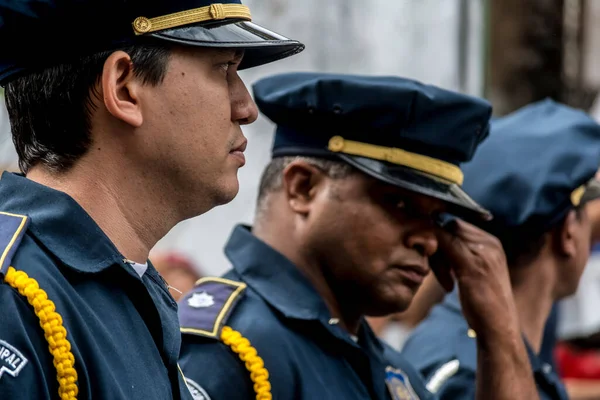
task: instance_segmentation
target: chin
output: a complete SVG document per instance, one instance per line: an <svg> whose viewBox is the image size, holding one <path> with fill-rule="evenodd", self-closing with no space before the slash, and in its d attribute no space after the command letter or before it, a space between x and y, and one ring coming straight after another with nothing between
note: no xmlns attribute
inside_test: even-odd
<svg viewBox="0 0 600 400"><path fill-rule="evenodd" d="M216 197L216 205L223 205L228 203L232 201L236 197L239 192L239 182L236 176L232 183L224 187L222 187Z"/></svg>
<svg viewBox="0 0 600 400"><path fill-rule="evenodd" d="M566 288L561 292L556 300L562 299L573 295L577 292L577 287L579 286L575 283L575 284L569 286L571 287Z"/></svg>
<svg viewBox="0 0 600 400"><path fill-rule="evenodd" d="M370 306L367 312L367 315L372 316L376 316L380 317L402 312L406 311L410 305L414 296L411 294L410 296L402 295L397 295L389 297L375 299Z"/></svg>

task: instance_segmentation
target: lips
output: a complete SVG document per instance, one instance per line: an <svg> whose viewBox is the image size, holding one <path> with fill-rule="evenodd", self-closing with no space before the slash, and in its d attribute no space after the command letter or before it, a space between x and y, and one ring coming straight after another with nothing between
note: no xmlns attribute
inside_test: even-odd
<svg viewBox="0 0 600 400"><path fill-rule="evenodd" d="M399 271L399 272L405 279L414 283L415 284L421 284L426 276L427 276L429 272L429 268L422 265L415 264L413 265L408 265L404 264L402 265L395 265L393 268Z"/></svg>
<svg viewBox="0 0 600 400"><path fill-rule="evenodd" d="M246 161L245 159L244 152L247 146L247 139L243 138L243 140L232 149L229 154L233 157L239 161L240 167L244 166Z"/></svg>
<svg viewBox="0 0 600 400"><path fill-rule="evenodd" d="M244 138L239 144L230 151L231 153L236 152L241 152L243 153L246 149L248 141Z"/></svg>

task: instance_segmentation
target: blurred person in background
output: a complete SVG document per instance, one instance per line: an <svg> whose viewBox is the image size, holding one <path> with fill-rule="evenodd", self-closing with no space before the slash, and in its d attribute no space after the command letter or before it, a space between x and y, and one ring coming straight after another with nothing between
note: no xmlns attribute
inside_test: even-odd
<svg viewBox="0 0 600 400"><path fill-rule="evenodd" d="M592 223L592 237L593 245L589 261L583 274L577 292L563 300L559 304L559 315L556 335L560 338L555 351L558 370L567 387L571 400L595 400L600 399L600 314L597 309L600 302L600 201L592 201L588 207L588 213ZM595 177L600 180L600 173Z"/></svg>
<svg viewBox="0 0 600 400"><path fill-rule="evenodd" d="M447 289L453 285L452 274L461 290L470 322L482 332L477 399L535 399L537 395L518 323L502 248L495 238L463 221L454 220L442 230L441 213L452 213L468 219L487 219L491 215L461 191L462 173L458 165L469 160L488 132L491 106L484 100L402 78L308 73L290 73L265 78L254 85L254 96L261 111L277 125L271 161L261 179L254 227L237 226L224 250L234 268L222 278L205 278L179 302L183 343L180 362L188 383L199 398L220 399L431 399L418 373L395 351L376 338L363 316L381 316L405 310L430 269L429 260L435 253L441 258L432 267Z"/></svg>
<svg viewBox="0 0 600 400"><path fill-rule="evenodd" d="M600 184L595 178L600 159L600 126L585 113L549 100L545 100L525 107L514 113L493 122L490 137L482 144L471 162L465 165L465 189L474 199L492 212L495 219L478 224L499 238L505 251L521 328L541 399L568 399L567 393L557 374L539 355L547 320L556 301L575 292L588 259L593 225L587 210L594 200L600 197ZM446 297L443 303L434 307L429 315L412 333L401 353L415 365L426 378L428 388L442 399L473 399L476 393L477 363L482 356L476 343L481 334L463 315L459 299L462 294L459 289Z"/></svg>
<svg viewBox="0 0 600 400"><path fill-rule="evenodd" d="M182 295L191 290L197 280L202 277L200 270L188 257L173 251L165 251L150 255L150 259L154 267L167 283L169 290L174 299L178 301Z"/></svg>
<svg viewBox="0 0 600 400"><path fill-rule="evenodd" d="M239 191L238 171L243 165L246 142L240 126L255 122L258 110L237 71L289 56L303 50L303 45L250 23L250 10L235 0L216 3L205 0L110 1L0 0L0 83L4 86L7 109L21 174L3 173L0 182L0 393L1 399L81 399L142 400L188 399L191 395L177 364L181 340L176 304L155 269L147 262L150 249L179 222L231 201Z"/></svg>

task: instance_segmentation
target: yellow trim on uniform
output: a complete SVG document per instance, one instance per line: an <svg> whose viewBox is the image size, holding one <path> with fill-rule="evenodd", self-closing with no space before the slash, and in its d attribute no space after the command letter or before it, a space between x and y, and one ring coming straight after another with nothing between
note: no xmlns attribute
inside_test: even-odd
<svg viewBox="0 0 600 400"><path fill-rule="evenodd" d="M247 285L243 282L239 282L223 278L208 277L199 279L195 284L197 286L207 282L217 282L237 288L231 294L221 309L214 323L212 331L200 329L180 327L180 331L184 333L197 334L218 339L233 350L245 364L246 369L250 372L250 378L253 383L253 388L256 394L256 400L272 400L271 387L269 380L269 373L264 364L263 360L247 338L243 337L241 333L228 326L223 326L219 333L219 328L222 322L236 298L246 289ZM181 373L185 380L185 376L180 368Z"/></svg>
<svg viewBox="0 0 600 400"><path fill-rule="evenodd" d="M6 273L5 280L10 286L18 290L19 293L27 298L28 302L33 306L35 314L39 319L40 325L44 331L44 335L48 343L50 352L54 359L54 363L57 373L57 379L59 383L59 398L62 400L76 400L78 392L77 380L78 378L77 373L74 367L75 361L74 355L71 351L71 345L67 337L67 332L63 324L63 320L60 314L56 310L55 304L48 297L46 292L40 288L38 283L35 279L31 278L23 271L17 271L11 265Z"/></svg>
<svg viewBox="0 0 600 400"><path fill-rule="evenodd" d="M178 362L177 365L177 366L180 373L183 379L183 381L186 386L188 390L188 391L192 392L191 391L184 374Z"/></svg>
<svg viewBox="0 0 600 400"><path fill-rule="evenodd" d="M238 354L239 358L244 362L247 369L250 373L250 377L253 383L253 387L256 394L256 400L272 400L271 385L269 381L269 372L265 367L263 359L259 356L257 350L253 347L248 339L243 337L240 332L234 330L230 327L224 326L221 335L222 342L229 346L234 353Z"/></svg>
<svg viewBox="0 0 600 400"><path fill-rule="evenodd" d="M570 197L571 199L572 205L576 207L580 204L582 198L585 192L585 185L582 185L576 189L572 192ZM1 266L1 261L0 264Z"/></svg>
<svg viewBox="0 0 600 400"><path fill-rule="evenodd" d="M200 329L180 327L180 331L183 333L188 333L206 335L216 337L221 322L229 310L230 307L234 300L245 290L247 286L245 283L233 281L225 278L208 277L206 278L202 278L195 282L195 286L208 281L224 283L233 286L237 286L237 288L229 297L227 301L222 308L214 323L212 331L209 331Z"/></svg>
<svg viewBox="0 0 600 400"><path fill-rule="evenodd" d="M132 24L135 34L138 35L177 27L195 23L222 20L228 18L243 19L241 20L251 21L251 14L248 7L240 4L227 4L216 3L207 6L183 11L153 18L149 18L142 16L136 18Z"/></svg>
<svg viewBox="0 0 600 400"><path fill-rule="evenodd" d="M0 257L0 267L2 266L7 255L17 238L20 234L27 220L27 216L15 214L4 212L0 212L0 214L1 214L13 217L17 217L22 219L21 223L8 244L4 251Z"/></svg>
<svg viewBox="0 0 600 400"><path fill-rule="evenodd" d="M347 140L340 136L334 136L329 140L328 149L333 152L337 152L370 158L408 167L414 169L455 184L462 185L464 179L464 175L460 168L453 164L438 159L397 148L387 147L354 141Z"/></svg>

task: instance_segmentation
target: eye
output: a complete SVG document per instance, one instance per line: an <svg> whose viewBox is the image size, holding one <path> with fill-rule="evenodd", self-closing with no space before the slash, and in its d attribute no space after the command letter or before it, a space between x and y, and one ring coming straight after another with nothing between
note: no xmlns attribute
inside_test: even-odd
<svg viewBox="0 0 600 400"><path fill-rule="evenodd" d="M235 66L237 63L233 61L228 61L230 62L223 63L219 65L219 66L225 74L227 74L232 66Z"/></svg>
<svg viewBox="0 0 600 400"><path fill-rule="evenodd" d="M225 73L227 73L229 69L232 64L229 62L227 63L223 63L219 64L220 69Z"/></svg>
<svg viewBox="0 0 600 400"><path fill-rule="evenodd" d="M384 200L386 204L397 209L405 209L406 207L406 203L404 198L395 194L388 194L384 196Z"/></svg>

